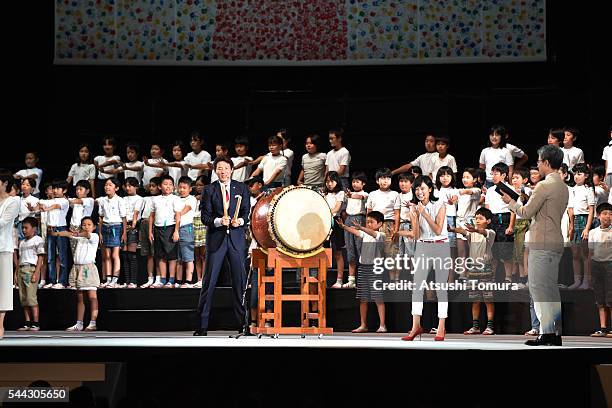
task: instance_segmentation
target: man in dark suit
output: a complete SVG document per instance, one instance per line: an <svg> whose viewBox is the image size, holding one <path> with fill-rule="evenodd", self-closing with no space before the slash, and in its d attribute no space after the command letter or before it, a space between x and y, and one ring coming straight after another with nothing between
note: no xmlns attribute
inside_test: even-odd
<svg viewBox="0 0 612 408"><path fill-rule="evenodd" d="M206 336L214 293L222 266L226 257L229 261L232 285L232 296L235 314L241 327L244 327L245 311L242 299L246 283L245 262L246 252L245 228L247 224L250 210L250 198L247 186L243 183L232 180L233 164L229 157L219 157L214 161L213 168L217 175L219 180L205 187L202 194L201 205L201 215L202 223L207 227L206 244L206 260L204 280L199 300L200 328L194 332L194 336ZM237 219L233 219L238 201L238 196L242 197Z"/></svg>

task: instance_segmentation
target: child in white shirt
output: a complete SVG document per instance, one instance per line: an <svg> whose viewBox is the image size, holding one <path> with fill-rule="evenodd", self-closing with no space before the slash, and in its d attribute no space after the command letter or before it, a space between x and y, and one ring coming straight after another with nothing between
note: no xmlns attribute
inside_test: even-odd
<svg viewBox="0 0 612 408"><path fill-rule="evenodd" d="M127 240L127 211L124 199L117 195L121 185L119 181L115 178L111 178L106 180L104 187L106 196L101 197L97 199L99 218L99 223L102 224L100 238L100 242L103 249L103 276L107 279L100 287L114 288L119 287L118 281L121 268L120 253L120 249Z"/></svg>
<svg viewBox="0 0 612 408"><path fill-rule="evenodd" d="M591 178L591 172L585 163L581 163L574 166L574 180L576 184L573 188L572 208L570 210L570 215L573 219L572 241L572 247L574 278L574 284L570 285L567 289L589 289L591 286L591 277L589 265L587 239L593 222L595 202L595 194ZM583 278L581 281L581 269L583 269Z"/></svg>
<svg viewBox="0 0 612 408"><path fill-rule="evenodd" d="M326 173L332 171L336 171L340 177L343 189L349 188L349 179L350 171L349 167L351 160L350 152L348 150L344 145L346 140L343 129L333 129L329 131L329 139L332 150L329 151L326 156Z"/></svg>
<svg viewBox="0 0 612 408"><path fill-rule="evenodd" d="M506 147L506 140L507 130L502 126L492 126L489 137L489 146L481 151L479 162L481 168L486 170L486 178L485 187L489 188L494 185L493 178L493 166L499 163L503 163L508 166L507 178L510 179L513 172L514 160L510 152Z"/></svg>
<svg viewBox="0 0 612 408"><path fill-rule="evenodd" d="M324 192L324 196L331 210L334 221L330 241L333 256L336 262L337 276L336 282L331 288L342 288L344 271L344 261L342 249L345 245L343 232L338 222L343 201L345 200L345 193L342 189L341 181L337 172L333 171L327 173L325 180L326 187Z"/></svg>
<svg viewBox="0 0 612 408"><path fill-rule="evenodd" d="M144 204L144 199L136 193L141 183L134 177L125 178L124 187L127 195L123 198L126 208L126 221L127 227L126 240L122 249L122 259L121 264L124 266L125 282L122 287L127 286L128 289L137 288L138 268L137 248L139 241L139 231L141 216Z"/></svg>
<svg viewBox="0 0 612 408"><path fill-rule="evenodd" d="M563 145L562 150L564 154L564 158L563 162L567 164L569 169L573 171L574 167L578 164L585 163L584 155L583 151L579 148L574 145L579 135L578 129L565 127L564 130L564 134Z"/></svg>
<svg viewBox="0 0 612 408"><path fill-rule="evenodd" d="M37 167L39 160L38 154L35 152L27 152L25 155L25 160L26 168L21 170L14 174L14 179L19 179L30 178L35 180L38 186L40 186L42 182L43 171ZM33 194L37 197L39 197L40 193L39 189L35 187Z"/></svg>
<svg viewBox="0 0 612 408"><path fill-rule="evenodd" d="M367 175L363 172L353 172L351 184L354 190L347 190L345 195L346 199L346 212L347 216L344 223L352 227L365 225L366 217L366 211L365 204L369 194L362 190L367 182ZM353 234L346 230L344 230L344 238L346 247L347 259L349 266L349 273L348 282L341 287L346 288L355 288L356 284L355 279L357 267L357 263L359 259L361 246L361 240L358 235Z"/></svg>
<svg viewBox="0 0 612 408"><path fill-rule="evenodd" d="M177 191L184 208L180 212L181 216L179 234L179 261L183 263L177 267L177 281L182 281L183 275L183 268L185 272L186 280L179 286L182 288L193 288L192 282L194 269L195 253L194 220L196 209L198 209L198 203L195 196L191 195L192 181L189 177L185 176L179 179Z"/></svg>
<svg viewBox="0 0 612 408"><path fill-rule="evenodd" d="M94 163L98 173L95 185L95 197L101 197L105 196L104 187L107 179L114 177L113 172L111 172L118 168L121 161L120 156L115 155L116 147L116 140L112 137L104 137L102 141L104 155L94 157Z"/></svg>
<svg viewBox="0 0 612 408"><path fill-rule="evenodd" d="M94 182L96 174L96 169L95 165L91 163L90 148L88 144L80 144L78 153L79 161L71 166L68 174L67 181L68 183L72 184L73 188L76 188L77 183L82 180L87 181L90 185L90 191L95 192L95 186Z"/></svg>

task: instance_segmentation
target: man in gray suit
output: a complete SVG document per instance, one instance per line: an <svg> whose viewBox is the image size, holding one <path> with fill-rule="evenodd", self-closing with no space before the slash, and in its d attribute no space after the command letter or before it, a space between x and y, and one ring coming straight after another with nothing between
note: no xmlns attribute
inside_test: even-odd
<svg viewBox="0 0 612 408"><path fill-rule="evenodd" d="M509 206L512 211L524 218L533 220L530 227L528 266L529 288L530 294L534 302L535 311L541 325L538 339L526 341L530 346L551 345L561 346L561 305L558 284L558 268L563 249L563 239L561 231L561 218L566 210L569 197L568 190L558 171L563 161L563 153L560 148L550 145L545 145L538 150L538 168L543 180L537 184L527 204L523 206L504 193L502 198Z"/></svg>

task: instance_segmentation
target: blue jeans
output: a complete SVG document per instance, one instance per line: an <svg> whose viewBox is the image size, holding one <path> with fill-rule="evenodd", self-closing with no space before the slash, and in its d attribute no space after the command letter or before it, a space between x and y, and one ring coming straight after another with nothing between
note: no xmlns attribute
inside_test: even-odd
<svg viewBox="0 0 612 408"><path fill-rule="evenodd" d="M60 283L67 287L68 281L67 267L68 255L69 239L66 237L53 236L48 233L47 240L48 273L49 283ZM60 271L59 280L57 280L56 259L56 252L59 252L60 266ZM50 227L55 232L67 231L67 227Z"/></svg>

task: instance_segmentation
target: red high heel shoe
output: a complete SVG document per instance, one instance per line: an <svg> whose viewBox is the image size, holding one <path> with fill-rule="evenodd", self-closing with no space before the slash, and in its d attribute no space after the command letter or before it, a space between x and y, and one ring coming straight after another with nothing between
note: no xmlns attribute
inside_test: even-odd
<svg viewBox="0 0 612 408"><path fill-rule="evenodd" d="M437 335L434 337L434 341L444 341L445 337L445 334L441 335Z"/></svg>
<svg viewBox="0 0 612 408"><path fill-rule="evenodd" d="M401 340L406 341L413 341L416 336L419 336L419 340L421 340L421 335L423 332L423 331L422 327L419 327L411 337L411 335L407 335L407 336L401 338Z"/></svg>

